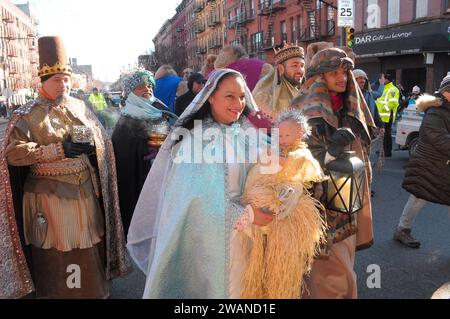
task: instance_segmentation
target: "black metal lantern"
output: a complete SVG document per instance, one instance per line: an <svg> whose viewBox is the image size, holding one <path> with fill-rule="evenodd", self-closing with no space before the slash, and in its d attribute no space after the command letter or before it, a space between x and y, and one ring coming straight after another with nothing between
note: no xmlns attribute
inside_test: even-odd
<svg viewBox="0 0 450 319"><path fill-rule="evenodd" d="M339 155L337 159L330 162L326 165L327 170L330 177L327 183L327 198L326 207L327 209L351 215L357 212L363 207L365 178L365 164L356 156L354 151L346 151Z"/></svg>

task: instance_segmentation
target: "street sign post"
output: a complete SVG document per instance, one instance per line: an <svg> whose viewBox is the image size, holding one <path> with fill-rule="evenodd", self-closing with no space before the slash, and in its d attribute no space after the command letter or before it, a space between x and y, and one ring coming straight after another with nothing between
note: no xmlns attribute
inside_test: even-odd
<svg viewBox="0 0 450 319"><path fill-rule="evenodd" d="M355 16L354 7L354 0L338 0L338 27L354 27L354 20Z"/></svg>

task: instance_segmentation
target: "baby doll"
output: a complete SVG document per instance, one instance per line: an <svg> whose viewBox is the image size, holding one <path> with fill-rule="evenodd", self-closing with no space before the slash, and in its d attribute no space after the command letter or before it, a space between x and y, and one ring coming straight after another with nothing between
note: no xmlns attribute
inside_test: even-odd
<svg viewBox="0 0 450 319"><path fill-rule="evenodd" d="M262 227L252 225L249 234L252 240L252 246L242 283L242 298L256 299L267 298L300 298L303 286L302 284L303 276L309 272L315 255L325 236L325 226L320 212L321 204L312 197L308 190L314 183L323 181L324 175L319 164L312 156L306 145L302 140L310 132L305 118L297 111L290 111L281 114L275 126L279 130L280 166L277 173L271 174L263 174L262 164L255 165L251 170L247 178L242 201L245 206L249 204L253 207L272 212L274 219L268 226Z"/></svg>

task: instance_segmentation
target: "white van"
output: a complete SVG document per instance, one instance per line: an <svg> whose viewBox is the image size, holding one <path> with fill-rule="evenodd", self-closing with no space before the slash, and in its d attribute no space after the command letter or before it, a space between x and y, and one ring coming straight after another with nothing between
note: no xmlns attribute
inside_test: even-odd
<svg viewBox="0 0 450 319"><path fill-rule="evenodd" d="M419 130L424 116L424 112L420 112L417 108L413 99L408 106L402 113L401 119L397 123L397 129L395 142L399 145L400 149L408 149L410 155L416 146L419 135Z"/></svg>

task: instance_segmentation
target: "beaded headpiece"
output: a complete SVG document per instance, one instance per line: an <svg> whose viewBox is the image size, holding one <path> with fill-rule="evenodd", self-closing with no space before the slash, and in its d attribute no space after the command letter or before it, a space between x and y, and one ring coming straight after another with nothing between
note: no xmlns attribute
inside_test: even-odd
<svg viewBox="0 0 450 319"><path fill-rule="evenodd" d="M285 41L284 44L282 48L278 49L274 49L275 53L274 60L275 58L275 64L279 64L284 62L294 57L299 57L303 59L305 54L303 48L297 45L291 44L287 44Z"/></svg>

